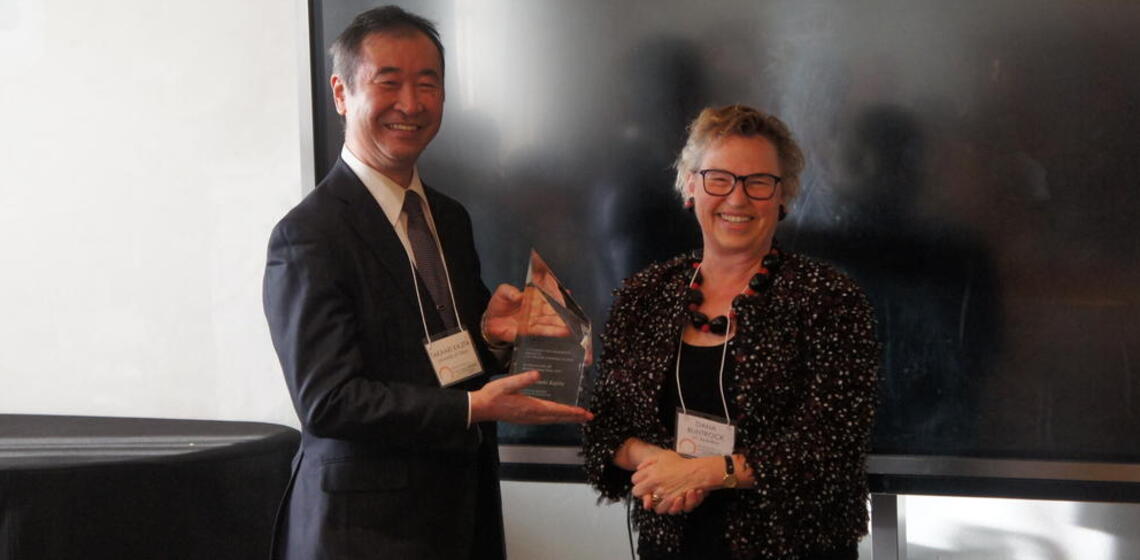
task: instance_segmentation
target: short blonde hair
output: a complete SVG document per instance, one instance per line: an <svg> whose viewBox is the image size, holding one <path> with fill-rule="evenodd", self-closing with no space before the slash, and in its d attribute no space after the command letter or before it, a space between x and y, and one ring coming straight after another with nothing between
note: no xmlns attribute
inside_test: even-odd
<svg viewBox="0 0 1140 560"><path fill-rule="evenodd" d="M776 117L747 106L736 104L717 108L704 108L688 127L688 138L674 165L676 171L675 188L680 195L684 197L684 187L689 174L696 171L708 148L715 142L732 135L747 137L763 137L772 142L776 149L780 165L781 181L787 202L794 199L799 189L799 177L804 167L804 155L786 125Z"/></svg>

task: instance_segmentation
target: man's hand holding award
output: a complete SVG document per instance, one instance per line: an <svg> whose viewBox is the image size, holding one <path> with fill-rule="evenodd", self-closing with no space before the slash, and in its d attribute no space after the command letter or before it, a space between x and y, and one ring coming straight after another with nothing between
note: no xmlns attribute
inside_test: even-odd
<svg viewBox="0 0 1140 560"><path fill-rule="evenodd" d="M572 406L577 404L583 375L586 367L592 359L592 331L589 319L536 251L532 251L518 318L514 353L510 370L512 374L535 370L541 372L541 380L520 391L527 395Z"/></svg>
<svg viewBox="0 0 1140 560"><path fill-rule="evenodd" d="M482 330L484 338L492 348L503 348L512 341L515 345L510 374L491 381L482 388L471 393L471 422L495 420L519 424L544 424L588 421L594 417L590 412L576 405L584 369L591 359L591 332L590 322L537 253L532 251L527 276L527 283L522 292L508 284L501 284L493 294L483 318Z"/></svg>

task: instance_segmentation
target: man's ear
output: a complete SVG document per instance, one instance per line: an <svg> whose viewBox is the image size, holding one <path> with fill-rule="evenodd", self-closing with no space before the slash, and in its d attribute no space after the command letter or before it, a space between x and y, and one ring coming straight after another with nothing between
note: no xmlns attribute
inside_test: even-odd
<svg viewBox="0 0 1140 560"><path fill-rule="evenodd" d="M347 107L345 99L347 92L347 85L343 79L337 74L333 74L330 79L330 84L333 94L334 102L337 113L342 116L345 116L347 112Z"/></svg>

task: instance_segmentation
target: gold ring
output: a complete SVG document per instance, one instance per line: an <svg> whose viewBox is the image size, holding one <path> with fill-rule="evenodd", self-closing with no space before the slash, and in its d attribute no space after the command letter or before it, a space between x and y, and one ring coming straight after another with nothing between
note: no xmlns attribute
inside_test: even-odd
<svg viewBox="0 0 1140 560"><path fill-rule="evenodd" d="M656 505L662 502L663 498L663 497L655 493L654 492L651 496L651 504Z"/></svg>

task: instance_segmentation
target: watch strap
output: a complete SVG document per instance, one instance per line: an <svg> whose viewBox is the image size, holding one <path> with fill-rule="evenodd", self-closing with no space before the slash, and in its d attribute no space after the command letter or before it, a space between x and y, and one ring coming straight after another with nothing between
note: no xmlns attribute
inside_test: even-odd
<svg viewBox="0 0 1140 560"><path fill-rule="evenodd" d="M731 455L724 455L725 463L725 473L722 482L722 487L728 489L732 489L737 487L738 481L735 475L735 468L734 461Z"/></svg>

